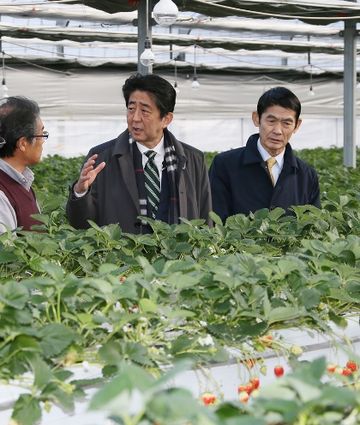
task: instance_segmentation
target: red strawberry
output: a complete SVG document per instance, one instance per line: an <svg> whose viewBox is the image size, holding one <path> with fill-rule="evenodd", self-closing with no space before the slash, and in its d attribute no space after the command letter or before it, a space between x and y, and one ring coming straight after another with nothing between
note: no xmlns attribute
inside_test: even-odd
<svg viewBox="0 0 360 425"><path fill-rule="evenodd" d="M238 394L240 394L240 393L245 391L246 393L246 390L247 386L245 385L239 385L237 389Z"/></svg>
<svg viewBox="0 0 360 425"><path fill-rule="evenodd" d="M208 393L204 393L201 397L202 401L204 404L205 405L210 405L214 404L216 400L216 396L214 394L207 392Z"/></svg>
<svg viewBox="0 0 360 425"><path fill-rule="evenodd" d="M358 370L358 366L356 362L351 360L350 360L346 363L346 367L352 371L353 372L357 371Z"/></svg>
<svg viewBox="0 0 360 425"><path fill-rule="evenodd" d="M350 376L353 372L350 368L346 367L344 367L342 371L342 375L345 376Z"/></svg>
<svg viewBox="0 0 360 425"><path fill-rule="evenodd" d="M274 373L276 377L280 377L283 376L284 372L284 370L283 366L279 365L276 365L274 368Z"/></svg>
<svg viewBox="0 0 360 425"><path fill-rule="evenodd" d="M250 383L252 384L253 390L258 389L260 385L260 379L258 377L254 377L250 379Z"/></svg>

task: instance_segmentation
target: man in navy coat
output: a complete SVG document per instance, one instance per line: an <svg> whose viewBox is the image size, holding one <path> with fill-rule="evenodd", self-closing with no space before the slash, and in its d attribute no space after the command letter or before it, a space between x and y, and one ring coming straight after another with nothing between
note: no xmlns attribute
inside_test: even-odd
<svg viewBox="0 0 360 425"><path fill-rule="evenodd" d="M320 207L320 193L317 173L314 169L295 156L289 143L290 138L299 128L301 124L301 103L294 93L284 87L275 87L265 92L260 98L257 105L257 111L251 115L255 126L259 128L259 133L251 136L248 140L246 146L218 154L214 159L210 169L210 181L212 193L213 209L221 218L225 222L228 217L239 213L248 214L263 208L271 209L278 207L288 210L290 206L310 204Z"/></svg>

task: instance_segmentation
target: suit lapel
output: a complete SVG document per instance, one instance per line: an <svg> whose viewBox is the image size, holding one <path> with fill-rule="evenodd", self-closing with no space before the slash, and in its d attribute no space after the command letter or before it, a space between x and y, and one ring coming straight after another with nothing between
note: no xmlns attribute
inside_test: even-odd
<svg viewBox="0 0 360 425"><path fill-rule="evenodd" d="M132 150L130 146L128 133L127 132L123 135L126 137L121 137L116 148L115 154L117 155L121 174L123 181L136 208L140 216L139 199L138 189L137 187L134 167L133 160Z"/></svg>

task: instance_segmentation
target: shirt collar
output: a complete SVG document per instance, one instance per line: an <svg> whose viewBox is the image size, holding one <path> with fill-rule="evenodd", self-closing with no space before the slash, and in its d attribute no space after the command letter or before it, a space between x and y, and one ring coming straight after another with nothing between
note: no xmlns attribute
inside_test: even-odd
<svg viewBox="0 0 360 425"><path fill-rule="evenodd" d="M160 141L154 148L150 149L147 147L143 145L138 142L136 142L136 144L141 154L145 155L146 152L150 150L151 150L157 153L160 157L164 157L165 153L164 141L164 137L162 137Z"/></svg>
<svg viewBox="0 0 360 425"><path fill-rule="evenodd" d="M30 168L26 167L23 173L21 173L14 168L9 164L7 162L0 158L0 169L6 173L8 175L14 180L23 186L28 190L29 190L33 182L34 178L34 174Z"/></svg>
<svg viewBox="0 0 360 425"><path fill-rule="evenodd" d="M262 145L260 141L260 137L259 136L257 143L257 148L261 156L264 161L267 161L271 156L265 149ZM280 154L274 157L279 167L282 168L284 161L285 148Z"/></svg>

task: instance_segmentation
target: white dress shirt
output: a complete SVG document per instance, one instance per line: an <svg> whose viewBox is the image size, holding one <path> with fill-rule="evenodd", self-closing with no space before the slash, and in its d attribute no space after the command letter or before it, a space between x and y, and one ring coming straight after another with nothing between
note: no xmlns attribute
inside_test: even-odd
<svg viewBox="0 0 360 425"><path fill-rule="evenodd" d="M274 183L275 185L282 170L284 162L284 160L285 148L280 154L275 157L276 162L273 167L272 169L272 173L274 178ZM257 147L259 152L261 156L264 161L267 161L271 156L265 149L262 145L259 138L257 142Z"/></svg>
<svg viewBox="0 0 360 425"><path fill-rule="evenodd" d="M146 164L149 159L146 155L146 153L150 150L156 152L156 156L154 158L154 162L157 168L158 168L160 181L160 188L161 186L162 175L164 156L165 158L164 138L162 138L158 145L151 149L143 145L138 142L136 142L138 148L142 156L142 164L144 169Z"/></svg>

